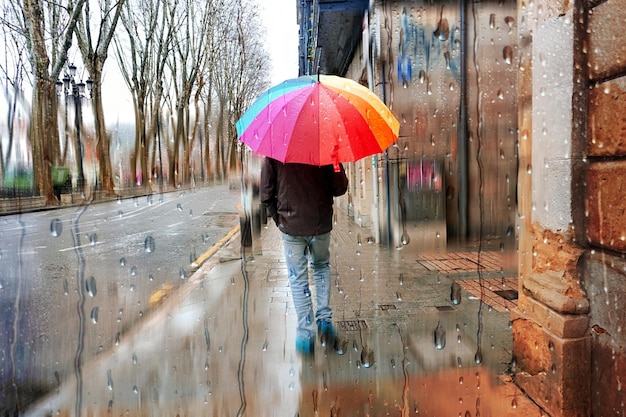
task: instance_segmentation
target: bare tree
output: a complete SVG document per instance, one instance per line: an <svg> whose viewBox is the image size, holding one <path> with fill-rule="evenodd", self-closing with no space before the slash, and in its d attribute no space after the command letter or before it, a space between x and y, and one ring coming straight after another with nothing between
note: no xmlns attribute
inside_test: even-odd
<svg viewBox="0 0 626 417"><path fill-rule="evenodd" d="M104 64L108 56L108 52L125 0L99 0L97 3L99 7L99 19L96 26L91 11L91 2L85 2L84 13L76 28L77 43L82 55L83 62L93 81L92 102L99 166L99 182L104 192L108 195L114 194L114 187L110 153L110 139L106 131L102 98L102 72ZM92 32L93 28L97 29L97 37L93 37Z"/></svg>
<svg viewBox="0 0 626 417"><path fill-rule="evenodd" d="M140 173L142 178L147 178L156 167L156 161L160 158L159 147L156 138L160 139L159 124L163 93L165 59L169 52L172 38L173 25L168 24L173 17L166 15L162 0L128 0L125 5L121 19L126 33L116 36L116 53L122 74L131 92L135 110L135 146L130 158L130 168L133 173Z"/></svg>
<svg viewBox="0 0 626 417"><path fill-rule="evenodd" d="M190 129L190 118L201 116L196 114L190 115L190 104L207 59L206 47L210 32L216 23L216 17L222 2L209 0L202 2L197 2L193 0L184 0L177 3L168 5L175 19L172 23L175 25L173 47L173 51L168 60L168 67L172 74L172 87L175 99L174 108L175 115L173 147L171 151L172 157L170 161L170 179L172 186L176 184L176 172L180 175L179 181L185 183L190 179L190 160L195 138L189 137Z"/></svg>
<svg viewBox="0 0 626 417"><path fill-rule="evenodd" d="M51 167L58 163L60 145L58 139L57 102L55 83L67 58L67 54L72 42L72 35L86 0L50 2L39 0L26 0L22 3L15 0L9 2L19 17L21 32L25 38L33 77L33 89L31 105L30 134L33 156L34 180L40 194L46 197L46 204L58 204L53 192L51 173Z"/></svg>
<svg viewBox="0 0 626 417"><path fill-rule="evenodd" d="M237 156L236 150L237 140L235 125L245 110L260 93L268 87L269 71L269 56L263 45L263 35L253 23L259 20L256 10L248 0L237 0L231 5L232 9L230 13L232 17L227 23L228 29L224 31L229 34L220 45L217 55L219 57L214 75L214 80L219 109L216 145L218 169L225 175L228 169L236 166Z"/></svg>

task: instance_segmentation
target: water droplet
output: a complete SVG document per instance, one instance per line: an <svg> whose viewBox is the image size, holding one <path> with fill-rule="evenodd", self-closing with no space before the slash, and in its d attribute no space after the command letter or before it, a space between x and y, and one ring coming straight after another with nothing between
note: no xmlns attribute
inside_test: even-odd
<svg viewBox="0 0 626 417"><path fill-rule="evenodd" d="M492 29L496 28L495 27L496 18L496 14L492 13L491 15L490 13L489 23L489 27Z"/></svg>
<svg viewBox="0 0 626 417"><path fill-rule="evenodd" d="M133 353L132 356L132 362L135 366L137 363L137 358L136 353Z"/></svg>
<svg viewBox="0 0 626 417"><path fill-rule="evenodd" d="M107 372L107 386L110 391L113 390L114 385L112 377L112 373L111 369L108 369Z"/></svg>
<svg viewBox="0 0 626 417"><path fill-rule="evenodd" d="M91 246L95 246L97 242L97 234L95 233L91 233L93 234L89 235L89 241Z"/></svg>
<svg viewBox="0 0 626 417"><path fill-rule="evenodd" d="M144 242L144 249L147 253L151 253L154 252L155 248L155 241L153 237L151 236L147 236Z"/></svg>
<svg viewBox="0 0 626 417"><path fill-rule="evenodd" d="M442 350L445 348L446 342L446 332L444 328L441 323L438 323L438 324L434 331L434 342L435 346L438 350Z"/></svg>
<svg viewBox="0 0 626 417"><path fill-rule="evenodd" d="M133 387L133 393L138 394L138 388L135 384Z"/></svg>
<svg viewBox="0 0 626 417"><path fill-rule="evenodd" d="M89 296L91 297L95 297L97 293L97 289L96 282L95 278L92 276L86 281L86 290Z"/></svg>
<svg viewBox="0 0 626 417"><path fill-rule="evenodd" d="M400 286L403 286L403 282L404 278L402 273L400 273L399 278L399 282Z"/></svg>
<svg viewBox="0 0 626 417"><path fill-rule="evenodd" d="M120 336L121 336L120 332L117 332L115 336L115 340L114 342L115 346L119 346L120 342Z"/></svg>
<svg viewBox="0 0 626 417"><path fill-rule="evenodd" d="M92 323L97 324L98 320L99 307L93 307L91 311L90 316Z"/></svg>
<svg viewBox="0 0 626 417"><path fill-rule="evenodd" d="M364 368L368 368L372 366L373 365L374 357L374 351L364 346L361 353L361 363Z"/></svg>
<svg viewBox="0 0 626 417"><path fill-rule="evenodd" d="M268 342L266 339L262 347L262 351L264 352L267 351L268 346Z"/></svg>
<svg viewBox="0 0 626 417"><path fill-rule="evenodd" d="M513 57L513 50L510 45L509 47L508 45L504 47L503 52L503 57L506 63L510 65L512 63Z"/></svg>
<svg viewBox="0 0 626 417"><path fill-rule="evenodd" d="M125 266L126 264L126 260L123 256L121 259L120 257L119 263L121 266Z"/></svg>
<svg viewBox="0 0 626 417"><path fill-rule="evenodd" d="M69 294L68 285L67 279L64 279L63 286L64 295L68 295Z"/></svg>
<svg viewBox="0 0 626 417"><path fill-rule="evenodd" d="M396 292L397 301L402 301L402 296L400 292Z"/></svg>
<svg viewBox="0 0 626 417"><path fill-rule="evenodd" d="M510 16L506 16L505 18L505 22L509 28L510 29L514 28L515 20L514 18Z"/></svg>
<svg viewBox="0 0 626 417"><path fill-rule="evenodd" d="M54 237L58 237L62 235L63 226L61 220L57 218L56 218L51 221L50 228L51 235Z"/></svg>
<svg viewBox="0 0 626 417"><path fill-rule="evenodd" d="M136 266L132 266L134 267L131 267L130 271L130 275L132 276L136 276L138 273L138 268Z"/></svg>
<svg viewBox="0 0 626 417"><path fill-rule="evenodd" d="M176 205L177 210L182 212L183 209L181 203L177 203L177 207Z"/></svg>
<svg viewBox="0 0 626 417"><path fill-rule="evenodd" d="M461 287L459 283L455 281L455 282L452 283L451 288L451 293L450 297L451 301L454 305L459 305L461 302Z"/></svg>
<svg viewBox="0 0 626 417"><path fill-rule="evenodd" d="M482 356L482 352L481 352L480 348L479 348L476 353L474 357L474 362L477 364L481 364L483 360Z"/></svg>

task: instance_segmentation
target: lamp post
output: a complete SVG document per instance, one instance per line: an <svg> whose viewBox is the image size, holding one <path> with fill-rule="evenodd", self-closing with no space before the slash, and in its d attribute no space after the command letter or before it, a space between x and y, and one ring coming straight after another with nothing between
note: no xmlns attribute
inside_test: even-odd
<svg viewBox="0 0 626 417"><path fill-rule="evenodd" d="M93 80L89 77L85 83L81 80L77 82L76 76L77 68L74 64L70 63L67 70L64 75L63 80L56 81L57 94L65 96L66 112L69 97L73 97L75 115L74 120L75 124L76 138L77 161L78 171L77 186L81 193L84 194L84 186L85 182L83 162L83 147L81 138L82 116L82 97L88 98L91 93L93 85Z"/></svg>

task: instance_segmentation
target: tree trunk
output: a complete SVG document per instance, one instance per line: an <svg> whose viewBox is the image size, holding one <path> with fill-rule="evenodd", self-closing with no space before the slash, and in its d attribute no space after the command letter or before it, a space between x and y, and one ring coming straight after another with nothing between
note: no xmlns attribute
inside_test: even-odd
<svg viewBox="0 0 626 417"><path fill-rule="evenodd" d="M33 165L34 183L38 190L40 195L45 197L46 205L57 205L58 201L54 194L52 185L51 166L57 162L52 159L51 145L56 141L58 146L58 134L57 111L56 101L57 103L56 91L54 82L44 79L37 79L33 91L30 131L30 136L33 149Z"/></svg>
<svg viewBox="0 0 626 417"><path fill-rule="evenodd" d="M96 146L99 169L99 175L98 182L105 195L112 196L115 194L114 189L113 174L111 165L110 148L110 138L106 130L103 106L101 92L101 71L93 71L92 77L94 81L92 93L92 105L94 121L96 141Z"/></svg>

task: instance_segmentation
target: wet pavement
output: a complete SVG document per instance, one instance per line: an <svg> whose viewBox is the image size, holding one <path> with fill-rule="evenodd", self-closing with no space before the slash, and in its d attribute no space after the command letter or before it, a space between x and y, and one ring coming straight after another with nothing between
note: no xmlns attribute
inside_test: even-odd
<svg viewBox="0 0 626 417"><path fill-rule="evenodd" d="M515 387L507 373L511 365L511 333L508 310L515 305L516 277L506 276L502 252L466 248L450 251L438 244L428 249L409 246L401 251L372 243L367 231L354 224L344 213L338 213L331 243L334 321L340 335L336 346L322 346L318 339L314 356L304 358L295 352L296 313L292 305L279 232L271 222L256 236L252 247L242 250L237 228L223 242L211 249L196 272L177 290L153 295L158 307L124 335L109 351L101 353L57 387L56 391L28 409L24 415L233 416L377 416L389 415L456 416L539 416L546 415Z"/></svg>

